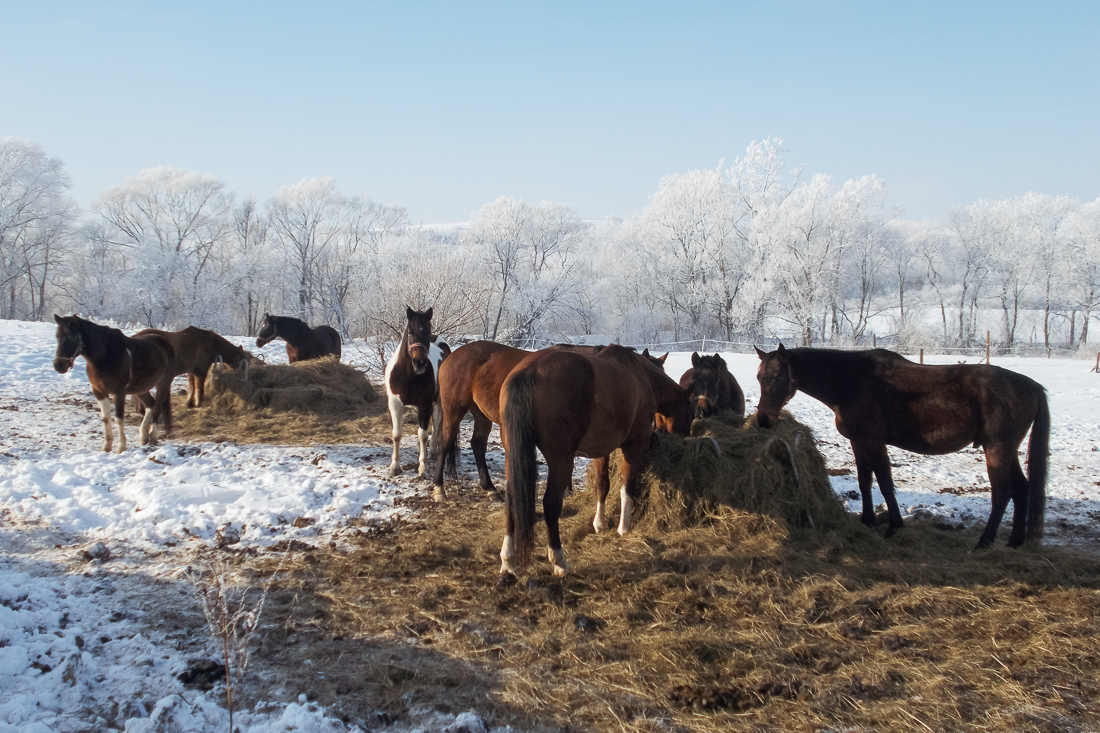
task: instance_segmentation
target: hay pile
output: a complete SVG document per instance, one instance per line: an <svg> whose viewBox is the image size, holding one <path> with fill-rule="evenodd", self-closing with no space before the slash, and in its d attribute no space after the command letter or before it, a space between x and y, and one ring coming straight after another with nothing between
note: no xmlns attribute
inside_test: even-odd
<svg viewBox="0 0 1100 733"><path fill-rule="evenodd" d="M754 417L747 420L733 416L694 421L691 436L659 435L651 452L648 466L640 480L639 500L636 504L637 520L665 531L687 528L714 520L722 521L745 512L765 515L797 527L835 528L848 521L845 510L832 491L823 458L808 427L784 413L771 430L757 428ZM612 487L618 487L618 455L612 460ZM595 477L590 469L585 486L595 489Z"/></svg>
<svg viewBox="0 0 1100 733"><path fill-rule="evenodd" d="M207 378L205 403L202 408L189 410L174 401L172 410L178 418L175 433L176 437L243 443L293 443L306 444L379 441L389 434L389 421L384 400L380 399L377 389L362 372L331 357L279 365L252 364L248 370L212 370Z"/></svg>

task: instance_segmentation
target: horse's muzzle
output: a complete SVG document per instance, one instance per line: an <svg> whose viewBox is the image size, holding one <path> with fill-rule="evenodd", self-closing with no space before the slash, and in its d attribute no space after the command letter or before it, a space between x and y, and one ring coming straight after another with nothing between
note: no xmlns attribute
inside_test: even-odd
<svg viewBox="0 0 1100 733"><path fill-rule="evenodd" d="M412 366L414 374L419 375L426 373L431 362L427 359L412 359Z"/></svg>
<svg viewBox="0 0 1100 733"><path fill-rule="evenodd" d="M53 360L53 369L60 374L65 374L71 369L74 363L74 359L62 358L58 357Z"/></svg>
<svg viewBox="0 0 1100 733"><path fill-rule="evenodd" d="M266 340L262 338L258 337L256 340L256 347L259 348L266 346L266 344L270 342L270 340Z"/></svg>
<svg viewBox="0 0 1100 733"><path fill-rule="evenodd" d="M712 411L711 404L707 398L703 396L699 396L696 401L694 415L696 419L706 418L710 417Z"/></svg>
<svg viewBox="0 0 1100 733"><path fill-rule="evenodd" d="M757 422L760 428L769 429L772 427L772 418L758 408L756 415L757 415Z"/></svg>

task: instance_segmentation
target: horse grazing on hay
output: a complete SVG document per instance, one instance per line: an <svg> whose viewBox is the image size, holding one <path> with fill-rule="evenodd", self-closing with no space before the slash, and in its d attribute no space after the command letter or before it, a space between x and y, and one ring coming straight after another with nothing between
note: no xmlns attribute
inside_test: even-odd
<svg viewBox="0 0 1100 733"><path fill-rule="evenodd" d="M549 472L542 506L549 537L549 555L555 575L564 575L570 568L561 545L559 522L564 494L571 487L574 459L577 454L595 459L599 477L597 513L593 523L598 531L604 529L603 504L609 489L608 460L615 448L622 450L621 516L618 530L621 535L630 532L632 506L638 478L645 463L653 434L653 421L659 403L678 404L678 423L690 425L691 415L686 392L647 357L623 346L609 345L593 355L571 350L550 348L532 354L519 363L506 378L500 392L500 408L506 457L506 535L501 548L502 579L514 574L516 563L525 568L533 552L537 469L535 448L542 452Z"/></svg>
<svg viewBox="0 0 1100 733"><path fill-rule="evenodd" d="M327 325L323 325L312 328L303 321L292 317L265 314L256 342L257 348L261 348L277 338L282 338L286 343L286 351L290 363L333 355L339 360L341 356L341 337L335 329Z"/></svg>
<svg viewBox="0 0 1100 733"><path fill-rule="evenodd" d="M417 407L419 451L418 476L424 476L427 470L428 426L431 421L439 422L439 393L437 377L441 363L450 352L449 346L433 337L431 330L432 307L423 312L416 311L407 306L406 311L407 324L400 342L386 367L384 379L392 425L393 454L389 474L395 476L401 473L399 453L405 404ZM432 495L438 502L446 498L441 486L437 486Z"/></svg>
<svg viewBox="0 0 1100 733"><path fill-rule="evenodd" d="M744 394L737 381L729 371L725 362L718 353L711 356L701 356L694 351L691 358L692 367L685 371L679 381L680 386L690 391L696 418L708 418L715 414L728 411L743 416L745 412L745 399Z"/></svg>
<svg viewBox="0 0 1100 733"><path fill-rule="evenodd" d="M155 329L145 329L136 333L135 337L143 336L151 334L161 336L172 345L175 356L174 377L186 373L188 380L187 407L200 407L204 398L205 382L213 364L220 362L231 368L239 368L243 363L255 361L255 357L244 349L232 343L212 330L190 326L179 331L166 331Z"/></svg>
<svg viewBox="0 0 1100 733"><path fill-rule="evenodd" d="M456 349L439 367L439 400L442 418L435 423L433 437L436 460L434 475L435 491L442 493L445 468L452 477L457 475L457 438L461 421L468 411L473 415L474 423L470 445L475 459L481 488L495 499L500 499L489 475L486 459L487 442L493 423L500 424L500 390L507 376L519 363L533 352L490 341L476 341ZM690 417L683 419L683 411L668 399L658 405L658 414L663 410L669 413L667 420L668 432L675 430L685 435L690 431ZM559 344L550 348L568 350L589 355L597 354L604 346ZM664 357L650 357L648 350L642 353L663 371ZM673 420L677 412L681 419Z"/></svg>
<svg viewBox="0 0 1100 733"><path fill-rule="evenodd" d="M53 365L58 373L65 374L74 366L76 357L84 356L87 374L94 395L100 406L105 432L103 451L110 452L114 440L111 424L111 397L114 396L114 412L119 434L118 452L122 453L126 447L124 424L125 398L127 394L136 394L147 409L139 430L141 445L147 445L156 441L156 424L163 416L166 433L171 431L170 387L174 376L174 351L168 340L156 334L125 336L120 330L96 324L76 316L63 317L55 315L57 345ZM149 392L155 388L155 399Z"/></svg>
<svg viewBox="0 0 1100 733"><path fill-rule="evenodd" d="M1048 463L1050 417L1046 392L1040 384L1018 373L990 365L919 365L885 349L849 352L826 349L786 349L781 345L771 354L756 349L761 362L758 372L761 394L757 415L760 427L767 428L798 389L828 405L835 412L838 431L852 443L863 507L861 521L871 526L875 519L871 496L872 473L877 479L889 512L888 538L903 525L895 495L887 444L928 456L958 451L970 444L984 449L992 496L991 513L976 548L991 546L1010 498L1014 505L1013 527L1008 543L1011 547L1042 542ZM1026 478L1017 451L1030 426Z"/></svg>

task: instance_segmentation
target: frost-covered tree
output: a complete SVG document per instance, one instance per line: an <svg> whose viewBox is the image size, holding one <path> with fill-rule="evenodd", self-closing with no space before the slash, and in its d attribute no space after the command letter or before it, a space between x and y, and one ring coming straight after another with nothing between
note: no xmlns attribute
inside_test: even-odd
<svg viewBox="0 0 1100 733"><path fill-rule="evenodd" d="M1062 261L1066 294L1075 316L1070 325L1070 345L1072 349L1076 342L1082 346L1088 343L1090 322L1100 305L1100 198L1080 206L1068 216L1063 226L1066 258ZM1079 336L1075 337L1075 318L1078 308L1082 315Z"/></svg>

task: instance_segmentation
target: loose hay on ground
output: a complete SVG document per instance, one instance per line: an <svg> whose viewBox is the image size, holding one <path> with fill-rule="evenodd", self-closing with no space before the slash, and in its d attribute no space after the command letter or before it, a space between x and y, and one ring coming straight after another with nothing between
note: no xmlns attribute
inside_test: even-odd
<svg viewBox="0 0 1100 733"><path fill-rule="evenodd" d="M707 523L730 521L746 512L767 516L791 525L835 529L851 521L832 490L823 459L810 429L785 413L770 431L757 428L754 419L742 420L739 415L694 421L691 436L658 435L646 469L640 478L636 515L637 523L651 523L662 529L677 529ZM612 488L620 486L618 452L612 462ZM585 483L594 495L595 475L590 469Z"/></svg>
<svg viewBox="0 0 1100 733"><path fill-rule="evenodd" d="M206 383L206 401L204 407L188 410L177 396L173 401L173 412L177 417L175 435L180 438L202 440L228 440L239 443L290 443L303 444L357 442L379 442L389 435L389 420L384 401L379 398L378 390L362 372L331 357L283 365L253 365L247 370L211 370Z"/></svg>

